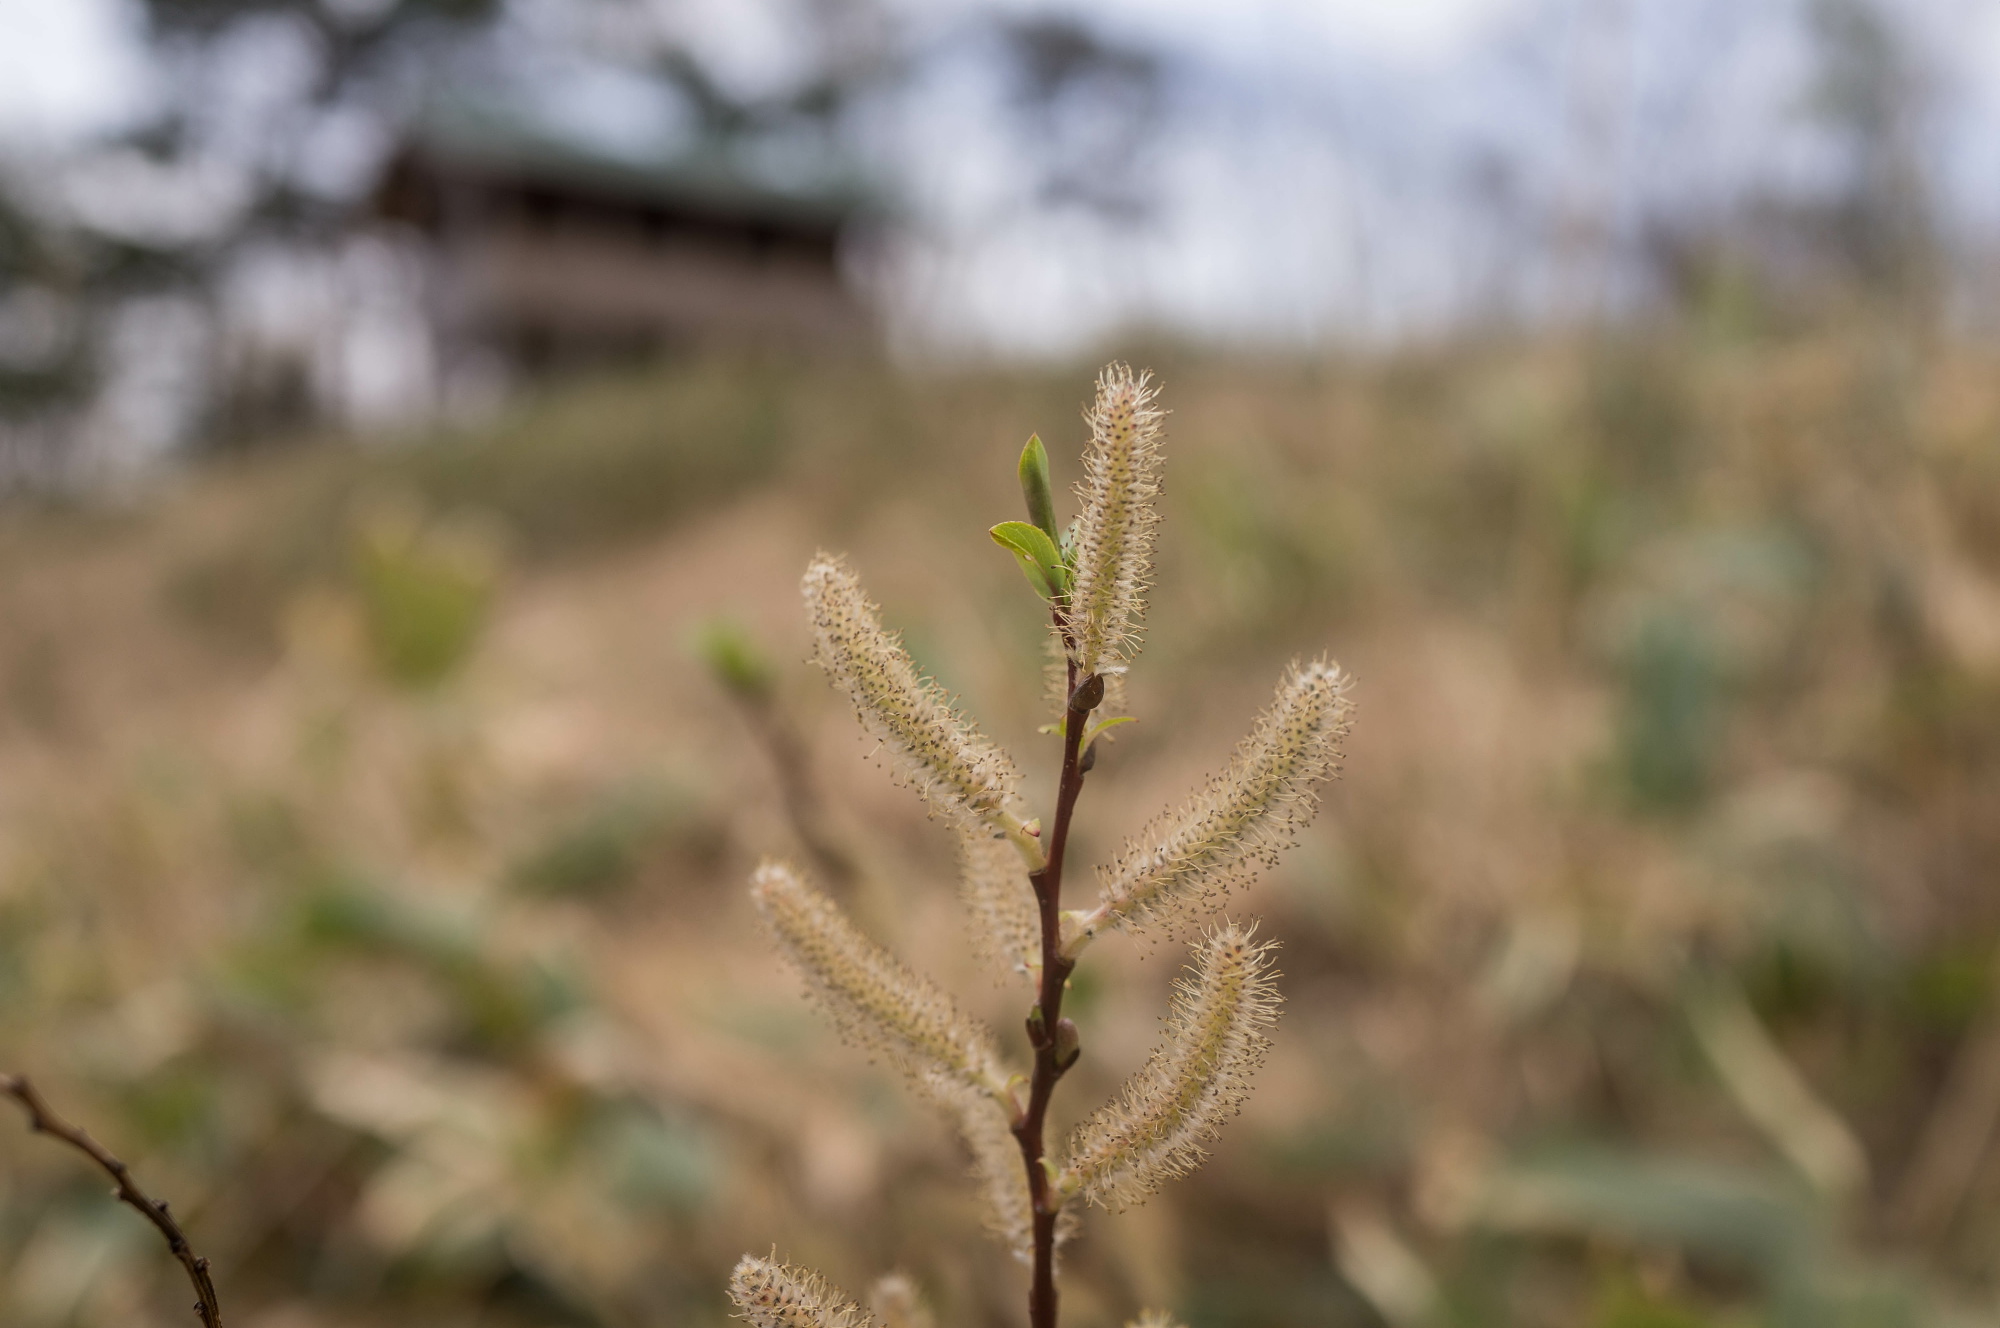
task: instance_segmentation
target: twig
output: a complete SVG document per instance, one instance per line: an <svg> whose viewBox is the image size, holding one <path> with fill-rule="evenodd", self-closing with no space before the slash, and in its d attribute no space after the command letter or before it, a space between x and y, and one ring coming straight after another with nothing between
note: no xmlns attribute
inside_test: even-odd
<svg viewBox="0 0 2000 1328"><path fill-rule="evenodd" d="M209 1271L209 1260L196 1254L164 1201L151 1200L132 1179L127 1167L83 1130L62 1120L25 1076L0 1074L0 1093L15 1099L26 1111L32 1132L50 1135L86 1155L116 1181L115 1197L143 1214L161 1234L171 1252L182 1265L199 1298L194 1309L205 1328L222 1328L220 1306Z"/></svg>
<svg viewBox="0 0 2000 1328"><path fill-rule="evenodd" d="M854 859L831 828L822 797L814 781L804 741L777 695L774 672L749 637L724 620L715 620L698 637L695 645L717 685L728 696L776 772L783 808L795 836L837 891L852 891L862 876Z"/></svg>
<svg viewBox="0 0 2000 1328"><path fill-rule="evenodd" d="M776 772L783 808L793 833L821 871L839 889L850 892L858 882L861 874L851 854L838 842L813 779L805 745L789 717L769 692L755 694L733 686L728 691Z"/></svg>
<svg viewBox="0 0 2000 1328"><path fill-rule="evenodd" d="M1054 1278L1054 1249L1061 1199L1053 1191L1046 1163L1045 1121L1054 1086L1078 1057L1074 1031L1060 1015L1064 989L1076 962L1064 956L1061 933L1061 894L1065 849L1073 811L1083 784L1082 739L1090 713L1103 698L1103 680L1094 674L1079 684L1073 659L1067 667L1068 701L1063 732L1064 749L1057 803L1046 853L1046 866L1030 875L1039 907L1042 947L1040 998L1026 1025L1035 1056L1028 1105L1013 1129L1022 1149L1033 1208L1030 1328L1057 1328L1057 1294ZM1059 610L1055 625L1067 637Z"/></svg>

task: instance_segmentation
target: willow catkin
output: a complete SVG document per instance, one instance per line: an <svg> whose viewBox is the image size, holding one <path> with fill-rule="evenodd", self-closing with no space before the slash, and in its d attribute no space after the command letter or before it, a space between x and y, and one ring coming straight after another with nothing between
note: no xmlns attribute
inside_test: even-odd
<svg viewBox="0 0 2000 1328"><path fill-rule="evenodd" d="M1153 405L1158 390L1149 377L1116 363L1101 373L1094 402L1087 415L1093 437L1084 457L1085 475L1076 492L1082 505L1074 534L1074 575L1064 619L1079 677L1116 672L1136 656L1159 519L1156 503L1160 492L1162 412Z"/></svg>
<svg viewBox="0 0 2000 1328"><path fill-rule="evenodd" d="M733 1271L728 1292L741 1317L754 1328L876 1328L878 1321L821 1276L806 1268L779 1262L774 1251L767 1259L745 1254Z"/></svg>
<svg viewBox="0 0 2000 1328"><path fill-rule="evenodd" d="M883 1328L937 1328L936 1317L913 1279L898 1270L884 1275L877 1280L870 1293L870 1306Z"/></svg>
<svg viewBox="0 0 2000 1328"><path fill-rule="evenodd" d="M967 1099L958 1104L958 1124L973 1159L973 1171L986 1204L986 1229L1018 1260L1026 1264L1032 1260L1033 1220L1032 1203L1019 1145L1011 1130L1008 1119L992 1101L977 1102Z"/></svg>
<svg viewBox="0 0 2000 1328"><path fill-rule="evenodd" d="M1019 773L1012 759L964 718L938 683L921 675L897 635L882 627L879 608L867 597L853 571L842 560L823 553L814 557L801 583L815 642L815 658L837 688L847 694L864 729L891 754L894 774L956 823L986 823L1006 833L1026 849L1018 791Z"/></svg>
<svg viewBox="0 0 2000 1328"><path fill-rule="evenodd" d="M1032 1205L1011 1126L1015 1105L1009 1078L986 1027L960 1012L950 998L862 934L829 898L805 884L788 864L766 861L752 877L752 896L780 947L813 996L847 1036L895 1062L934 1104L954 1118L970 1152L987 1203L989 1228L1017 1257L1028 1258L1032 1238Z"/></svg>
<svg viewBox="0 0 2000 1328"><path fill-rule="evenodd" d="M1036 900L1021 857L1010 842L984 825L961 827L957 833L960 871L960 896L973 946L980 956L1021 974L1032 974L1040 969L1040 921Z"/></svg>
<svg viewBox="0 0 2000 1328"><path fill-rule="evenodd" d="M1183 1328L1181 1322L1166 1312L1157 1310L1149 1310L1128 1324L1126 1328Z"/></svg>
<svg viewBox="0 0 2000 1328"><path fill-rule="evenodd" d="M766 860L752 876L751 894L773 937L814 998L847 1037L888 1057L928 1092L955 1100L967 1094L1009 1101L1008 1077L986 1027L960 1011L949 997L860 932L832 900L805 883L789 864Z"/></svg>
<svg viewBox="0 0 2000 1328"><path fill-rule="evenodd" d="M1059 1183L1061 1192L1109 1207L1124 1208L1143 1201L1165 1180L1193 1170L1205 1155L1205 1147L1248 1094L1249 1079L1270 1046L1267 1031L1275 1022L1279 1003L1267 945L1255 943L1253 932L1230 923L1210 934L1198 949L1192 976L1177 983L1164 1041L1112 1102L1077 1127Z"/></svg>
<svg viewBox="0 0 2000 1328"><path fill-rule="evenodd" d="M1033 1205L1018 1140L1011 1130L1011 1119L991 1098L975 1101L966 1097L957 1104L959 1128L973 1158L973 1171L986 1204L986 1225L988 1232L1024 1265L1033 1263ZM1053 1246L1059 1252L1077 1232L1080 1220L1072 1209L1065 1208L1057 1215Z"/></svg>
<svg viewBox="0 0 2000 1328"><path fill-rule="evenodd" d="M1153 818L1100 873L1100 903L1068 921L1067 951L1072 957L1097 934L1119 926L1176 925L1189 921L1260 865L1269 866L1317 810L1317 784L1335 772L1352 711L1348 678L1337 665L1324 659L1289 668L1272 702L1237 749L1230 765L1182 805Z"/></svg>

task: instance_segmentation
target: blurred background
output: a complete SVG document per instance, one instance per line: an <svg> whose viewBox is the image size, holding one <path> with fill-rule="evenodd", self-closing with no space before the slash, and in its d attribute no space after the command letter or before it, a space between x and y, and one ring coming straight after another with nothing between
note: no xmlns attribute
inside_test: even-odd
<svg viewBox="0 0 2000 1328"><path fill-rule="evenodd" d="M987 1239L950 1135L805 1007L759 938L741 884L761 853L801 856L878 933L1018 1041L1025 991L975 961L956 914L948 836L881 772L806 654L795 579L816 546L847 551L912 649L1052 793L1039 606L983 528L1021 515L1012 462L1036 430L1071 483L1094 368L1116 354L1157 371L1172 415L1163 563L1127 726L1092 775L1076 846L1092 861L1222 761L1290 657L1330 649L1360 680L1347 773L1303 843L1239 902L1282 941L1288 1014L1258 1091L1205 1170L1136 1213L1092 1216L1070 1262L1065 1322L1097 1328L1158 1304L1200 1328L1276 1325L1756 1328L2000 1323L2000 6L1969 0L1155 0L0 0L0 1066L27 1072L169 1199L215 1266L231 1322L281 1328L721 1328L728 1265L773 1243L857 1292L893 1266L914 1275L954 1326L1018 1324L1024 1279ZM29 1328L185 1324L189 1294L153 1235L73 1156L0 1119L0 1321ZM1058 1103L1081 1115L1145 1057L1181 950L1111 940L1076 980L1085 1056Z"/></svg>

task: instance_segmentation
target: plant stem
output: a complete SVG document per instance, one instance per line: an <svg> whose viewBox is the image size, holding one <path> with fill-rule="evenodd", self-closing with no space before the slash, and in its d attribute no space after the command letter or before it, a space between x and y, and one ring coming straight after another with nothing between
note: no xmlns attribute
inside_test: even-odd
<svg viewBox="0 0 2000 1328"><path fill-rule="evenodd" d="M1081 744L1092 705L1079 706L1076 667L1072 661L1067 670L1068 703L1063 730L1063 755L1057 804L1046 847L1046 865L1030 875L1038 903L1041 928L1042 960L1039 1001L1026 1026L1035 1055L1028 1105L1013 1128L1022 1151L1033 1210L1032 1280L1029 1305L1030 1328L1057 1328L1057 1294L1054 1278L1055 1237L1062 1199L1052 1185L1044 1163L1046 1111L1055 1085L1076 1058L1074 1052L1064 1061L1057 1035L1066 983L1075 962L1064 956L1061 938L1061 891L1066 843L1074 808L1084 780Z"/></svg>
<svg viewBox="0 0 2000 1328"><path fill-rule="evenodd" d="M812 778L810 762L798 731L772 694L732 688L728 692L770 761L777 778L782 806L794 835L836 890L850 894L857 888L862 873L833 830L819 791Z"/></svg>
<svg viewBox="0 0 2000 1328"><path fill-rule="evenodd" d="M50 1135L86 1155L116 1181L115 1196L144 1215L161 1234L170 1251L182 1265L199 1298L194 1309L205 1328L221 1328L222 1318L207 1259L195 1254L165 1202L151 1200L132 1179L126 1166L83 1130L62 1120L26 1077L0 1073L0 1094L13 1097L27 1112L31 1131Z"/></svg>

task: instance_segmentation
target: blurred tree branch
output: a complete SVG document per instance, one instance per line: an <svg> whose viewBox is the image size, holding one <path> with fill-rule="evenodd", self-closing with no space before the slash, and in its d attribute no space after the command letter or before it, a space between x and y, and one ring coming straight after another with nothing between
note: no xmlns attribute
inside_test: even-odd
<svg viewBox="0 0 2000 1328"><path fill-rule="evenodd" d="M62 1119L26 1077L0 1073L0 1093L13 1098L26 1110L31 1131L58 1139L90 1158L116 1181L115 1197L143 1214L161 1234L173 1256L181 1263L199 1298L195 1310L205 1328L222 1328L221 1312L206 1258L196 1254L164 1201L153 1200L136 1185L126 1165L85 1132Z"/></svg>

